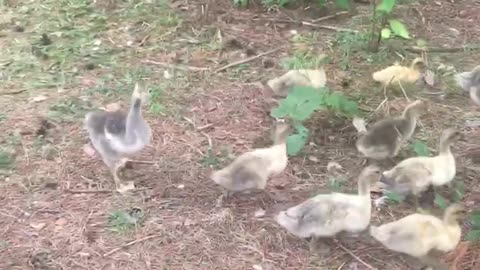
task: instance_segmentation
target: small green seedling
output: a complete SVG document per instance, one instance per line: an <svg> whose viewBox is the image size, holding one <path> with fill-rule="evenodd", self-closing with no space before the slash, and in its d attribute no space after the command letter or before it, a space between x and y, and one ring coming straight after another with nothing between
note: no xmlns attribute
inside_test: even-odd
<svg viewBox="0 0 480 270"><path fill-rule="evenodd" d="M470 222L472 226L471 230L470 231L467 235L467 239L471 241L480 241L480 211L477 211L473 212L470 218Z"/></svg>
<svg viewBox="0 0 480 270"><path fill-rule="evenodd" d="M423 142L418 140L415 140L412 145L413 150L416 154L418 156L427 156L425 157L431 156L431 152L427 145Z"/></svg>
<svg viewBox="0 0 480 270"><path fill-rule="evenodd" d="M128 211L120 210L116 210L111 213L109 217L108 223L110 230L119 233L123 233L135 228L140 225L143 221L144 216L142 210L138 208L134 208Z"/></svg>
<svg viewBox="0 0 480 270"><path fill-rule="evenodd" d="M307 142L309 135L309 131L303 124L303 122L310 118L314 112L321 108L326 108L347 116L352 116L358 112L358 108L357 103L348 99L341 92L332 92L326 87L319 88L300 86L292 88L287 97L279 102L279 105L271 111L271 116L277 118L287 118L292 120L295 131L296 132L287 138L287 149L288 155L293 156L298 155L304 147Z"/></svg>

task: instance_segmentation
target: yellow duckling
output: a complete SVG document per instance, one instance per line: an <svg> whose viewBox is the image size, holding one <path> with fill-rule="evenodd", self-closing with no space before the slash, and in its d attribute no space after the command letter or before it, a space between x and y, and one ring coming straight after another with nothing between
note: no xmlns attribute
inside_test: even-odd
<svg viewBox="0 0 480 270"><path fill-rule="evenodd" d="M392 83L404 82L411 83L415 83L421 76L420 70L425 64L423 58L415 58L409 67L398 65L398 64L390 66L380 71L374 72L372 76L374 80L383 84L384 85L388 85Z"/></svg>
<svg viewBox="0 0 480 270"><path fill-rule="evenodd" d="M366 229L370 223L371 213L371 209L370 186L378 180L380 176L380 171L378 167L372 165L365 168L361 173L358 180L358 194L345 194L341 193L321 194L309 199L302 203L279 213L275 218L278 224L294 235L304 238L311 237L331 237L342 231L357 233Z"/></svg>
<svg viewBox="0 0 480 270"><path fill-rule="evenodd" d="M463 205L455 204L447 208L442 219L426 214L412 214L396 221L378 226L370 226L370 232L371 236L381 243L388 249L394 251L403 253L418 258L424 263L437 269L443 269L448 270L447 266L439 262L439 258L435 258L429 253L432 251L449 252L455 249L461 238L461 227L459 222L466 217L466 211Z"/></svg>
<svg viewBox="0 0 480 270"><path fill-rule="evenodd" d="M414 157L406 159L399 163L392 169L384 172L379 184L384 186L385 189L406 195L410 193L416 196L427 190L430 185L439 186L449 183L454 179L456 172L456 168L455 159L451 151L451 146L463 137L461 133L454 129L448 129L443 131L440 139L438 156L432 157Z"/></svg>

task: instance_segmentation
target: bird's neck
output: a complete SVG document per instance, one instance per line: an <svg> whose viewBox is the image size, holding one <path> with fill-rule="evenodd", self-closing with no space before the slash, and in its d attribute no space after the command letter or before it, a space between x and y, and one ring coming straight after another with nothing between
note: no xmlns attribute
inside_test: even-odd
<svg viewBox="0 0 480 270"><path fill-rule="evenodd" d="M364 180L360 180L358 186L358 194L361 196L369 196L370 194L370 186L368 182L369 181Z"/></svg>
<svg viewBox="0 0 480 270"><path fill-rule="evenodd" d="M126 134L125 136L127 141L133 141L135 137L135 132L134 125L138 124L138 122L142 119L141 108L141 99L137 98L132 102L126 121Z"/></svg>

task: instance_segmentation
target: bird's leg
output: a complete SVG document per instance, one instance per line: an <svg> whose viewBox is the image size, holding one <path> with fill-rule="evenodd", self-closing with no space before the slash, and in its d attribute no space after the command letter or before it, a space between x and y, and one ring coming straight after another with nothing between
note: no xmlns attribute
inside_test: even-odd
<svg viewBox="0 0 480 270"><path fill-rule="evenodd" d="M119 171L123 168L124 168L129 159L123 158L121 158L117 163L116 162L112 170L112 172L114 179L117 191L120 193L124 193L135 188L133 181L128 181L124 184L121 182L123 182L118 175Z"/></svg>
<svg viewBox="0 0 480 270"><path fill-rule="evenodd" d="M368 161L367 157L366 159L365 157L362 162L361 167L365 167L367 165Z"/></svg>

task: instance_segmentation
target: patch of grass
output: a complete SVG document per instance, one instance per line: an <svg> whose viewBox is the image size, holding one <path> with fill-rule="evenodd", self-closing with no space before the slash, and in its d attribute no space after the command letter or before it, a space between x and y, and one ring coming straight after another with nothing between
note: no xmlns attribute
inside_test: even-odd
<svg viewBox="0 0 480 270"><path fill-rule="evenodd" d="M353 55L360 52L364 53L367 48L369 39L369 34L362 32L358 33L350 32L339 32L336 36L334 44L340 50L342 59L340 63L340 67L345 70L350 68L350 60Z"/></svg>
<svg viewBox="0 0 480 270"><path fill-rule="evenodd" d="M71 85L82 72L98 68L125 68L126 60L136 54L130 54L128 49L117 49L121 46L128 48L130 41L135 45L151 33L159 36L181 24L181 20L168 5L167 1L154 1L150 4L143 1L119 1L115 10L105 11L95 5L94 1L84 0L48 0L42 1L36 0L20 8L11 10L15 16L15 20L21 22L30 35L19 34L14 37L6 39L7 45L4 53L6 63L4 73L7 78L18 81L27 89L65 87ZM155 41L150 49L159 48L161 42Z"/></svg>
<svg viewBox="0 0 480 270"><path fill-rule="evenodd" d="M330 190L334 192L341 192L343 189L346 183L347 182L345 178L340 178L330 177L329 180L328 185Z"/></svg>
<svg viewBox="0 0 480 270"><path fill-rule="evenodd" d="M5 149L0 148L0 173L1 175L1 171L6 171L12 169L15 162L15 156L9 151L8 151Z"/></svg>
<svg viewBox="0 0 480 270"><path fill-rule="evenodd" d="M84 117L84 116L87 111L92 109L92 105L78 98L74 97L70 97L58 103L54 104L49 107L48 117L57 120L69 122L76 121Z"/></svg>
<svg viewBox="0 0 480 270"><path fill-rule="evenodd" d="M211 167L215 169L220 169L222 164L230 160L229 155L230 157L229 152L227 148L222 147L220 150L221 152L219 156L216 155L212 148L208 148L207 153L208 154L201 159L201 164L204 166Z"/></svg>
<svg viewBox="0 0 480 270"><path fill-rule="evenodd" d="M121 210L116 210L110 213L108 221L109 226L111 231L119 233L125 233L141 225L144 219L144 214L142 210L138 208L134 208L127 211Z"/></svg>
<svg viewBox="0 0 480 270"><path fill-rule="evenodd" d="M0 113L0 122L3 122L7 120L8 118L7 114L3 113Z"/></svg>
<svg viewBox="0 0 480 270"><path fill-rule="evenodd" d="M292 57L288 57L282 60L281 62L284 67L285 68L290 70L295 69L315 69L321 67L325 62L325 56L314 53L311 51L295 51Z"/></svg>

